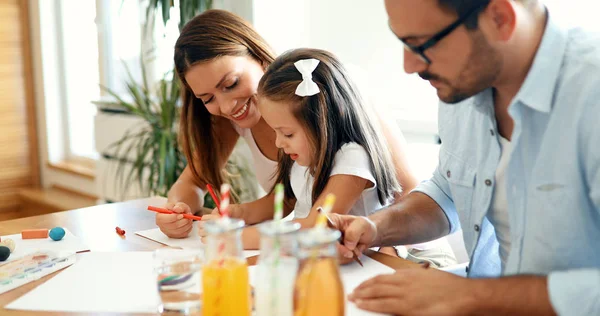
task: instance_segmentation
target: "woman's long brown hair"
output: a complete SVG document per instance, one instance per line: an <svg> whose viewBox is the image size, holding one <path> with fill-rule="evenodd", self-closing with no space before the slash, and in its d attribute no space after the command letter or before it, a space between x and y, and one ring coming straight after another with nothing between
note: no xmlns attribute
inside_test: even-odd
<svg viewBox="0 0 600 316"><path fill-rule="evenodd" d="M369 156L371 168L376 182L379 201L384 205L400 190L391 156L376 117L367 107L342 64L334 55L326 51L315 49L295 49L287 52L280 56L268 67L259 84L258 92L259 98L266 98L272 101L285 103L284 106L290 106L295 117L305 128L313 155L311 165L307 167L315 180L312 193L312 203L314 204L328 182L333 167L335 155L344 144L354 142L363 147ZM312 96L302 97L295 94L296 89L303 79L301 74L294 65L297 60L314 58L320 61L317 67L312 74L313 81L319 86L320 92ZM277 178L276 183L284 183L286 190L285 194L289 199L294 197L290 184L290 173L293 162L290 157L280 151Z"/></svg>
<svg viewBox="0 0 600 316"><path fill-rule="evenodd" d="M221 10L207 10L193 19L184 26L175 45L174 59L177 75L183 86L182 93L182 108L180 122L180 134L181 144L196 183L201 187L209 183L219 188L225 179L224 165L219 164L227 153L215 135L215 126L216 118L210 114L201 100L197 99L185 80L185 75L191 66L199 63L211 61L222 56L250 56L266 68L274 59L274 55L265 40L242 18L232 13Z"/></svg>

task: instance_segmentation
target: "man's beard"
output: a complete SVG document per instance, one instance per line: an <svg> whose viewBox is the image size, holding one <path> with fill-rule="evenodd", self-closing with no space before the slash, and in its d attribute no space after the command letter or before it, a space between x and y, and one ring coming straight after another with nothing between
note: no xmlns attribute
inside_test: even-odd
<svg viewBox="0 0 600 316"><path fill-rule="evenodd" d="M443 83L451 90L448 94L441 96L438 88L438 96L441 101L450 104L458 103L475 95L492 86L494 82L499 75L503 65L502 60L498 52L494 50L480 32L477 31L472 34L473 49L467 60L467 64L459 75L455 85L448 80L428 71L423 71L418 74L423 80L435 80Z"/></svg>

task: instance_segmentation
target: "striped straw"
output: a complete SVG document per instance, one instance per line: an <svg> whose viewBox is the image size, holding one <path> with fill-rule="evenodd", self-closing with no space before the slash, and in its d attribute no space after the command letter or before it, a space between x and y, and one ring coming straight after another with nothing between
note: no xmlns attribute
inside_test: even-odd
<svg viewBox="0 0 600 316"><path fill-rule="evenodd" d="M229 184L225 183L221 185L221 209L220 207L221 212L221 216L225 217L229 217L229 212L228 208L230 203L230 188Z"/></svg>
<svg viewBox="0 0 600 316"><path fill-rule="evenodd" d="M283 208L284 192L284 188L283 184L279 183L275 186L274 190L275 194L274 201L274 220L277 221L281 220L283 216Z"/></svg>
<svg viewBox="0 0 600 316"><path fill-rule="evenodd" d="M326 197L325 201L322 208L322 212L318 215L317 221L314 227L325 228L327 227L327 216L331 211L336 199L335 195L330 193Z"/></svg>

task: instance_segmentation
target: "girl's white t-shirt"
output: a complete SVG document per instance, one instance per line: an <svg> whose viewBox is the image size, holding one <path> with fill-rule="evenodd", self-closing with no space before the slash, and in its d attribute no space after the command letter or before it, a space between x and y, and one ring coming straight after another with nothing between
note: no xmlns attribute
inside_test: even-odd
<svg viewBox="0 0 600 316"><path fill-rule="evenodd" d="M377 194L377 184L372 171L369 157L365 149L361 146L355 143L347 143L342 146L335 155L333 166L330 176L339 175L350 175L359 177L372 182L374 186L363 191L360 197L351 209L348 214L359 216L367 216L384 207L379 201ZM294 211L295 218L306 218L309 214L312 207L312 192L314 181L314 177L309 173L307 168L294 163L291 170L290 179L292 189L297 200Z"/></svg>
<svg viewBox="0 0 600 316"><path fill-rule="evenodd" d="M335 156L334 163L330 177L336 175L350 175L362 178L372 182L374 186L363 191L360 197L348 213L349 215L362 216L367 216L374 213L391 204L391 200L383 204L380 203L377 193L377 184L371 168L370 159L365 149L361 146L355 143L347 143L342 146ZM314 182L314 177L308 172L308 168L299 165L295 163L291 170L290 180L292 189L297 199L294 210L294 218L306 218L309 214L312 207L312 190ZM450 247L445 237L433 241L417 244L407 245L407 247L423 250L427 250L444 246L449 249Z"/></svg>

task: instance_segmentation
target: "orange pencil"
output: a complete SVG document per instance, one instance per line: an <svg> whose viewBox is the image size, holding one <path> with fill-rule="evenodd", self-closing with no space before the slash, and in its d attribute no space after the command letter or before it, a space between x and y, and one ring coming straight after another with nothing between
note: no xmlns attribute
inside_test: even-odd
<svg viewBox="0 0 600 316"><path fill-rule="evenodd" d="M147 210L152 211L159 213L166 214L179 214L167 209L157 207L153 206L148 206ZM185 218L195 220L201 220L202 217L200 216L196 216L189 214L180 214Z"/></svg>

